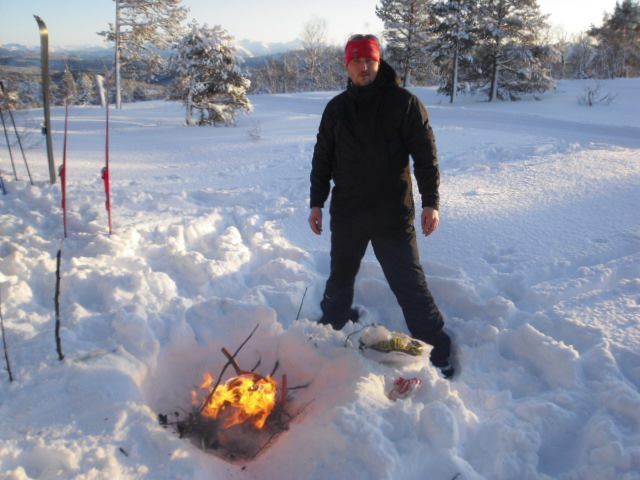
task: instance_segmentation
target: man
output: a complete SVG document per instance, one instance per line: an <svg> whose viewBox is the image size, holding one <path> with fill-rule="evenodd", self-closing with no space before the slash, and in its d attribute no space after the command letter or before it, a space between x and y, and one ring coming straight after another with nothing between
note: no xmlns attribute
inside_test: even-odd
<svg viewBox="0 0 640 480"><path fill-rule="evenodd" d="M448 379L455 374L450 359L451 341L443 329L443 319L429 291L419 259L415 231L413 224L415 215L408 155L413 158L415 174L422 200L421 228L426 237L434 232L439 224L439 172L435 142L426 109L414 95L399 86L396 73L380 56L380 44L374 35L354 35L345 46L345 65L349 80L347 89L328 103L323 114L312 161L309 224L315 234L321 234L323 222L322 209L330 191L330 180L334 182L330 207L331 221L331 270L321 305L323 315L320 322L339 330L350 320L357 321L359 312L352 307L355 278L367 246L370 241L386 278L401 307L411 335L432 345L431 361Z"/></svg>

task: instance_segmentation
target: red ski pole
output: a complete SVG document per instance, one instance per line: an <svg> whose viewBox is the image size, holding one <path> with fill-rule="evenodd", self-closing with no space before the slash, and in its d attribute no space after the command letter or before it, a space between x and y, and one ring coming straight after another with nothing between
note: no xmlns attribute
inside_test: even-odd
<svg viewBox="0 0 640 480"><path fill-rule="evenodd" d="M110 201L110 188L109 165L109 82L108 75L106 75L106 129L105 152L105 166L102 170L102 176L106 198L105 204L108 215L109 235L113 234L112 233L111 202Z"/></svg>
<svg viewBox="0 0 640 480"><path fill-rule="evenodd" d="M69 100L65 99L65 126L64 130L63 153L63 162L59 170L59 174L61 181L61 189L62 197L61 204L63 212L63 219L64 237L67 238L67 226L66 203L66 163L67 149L68 127L68 101Z"/></svg>

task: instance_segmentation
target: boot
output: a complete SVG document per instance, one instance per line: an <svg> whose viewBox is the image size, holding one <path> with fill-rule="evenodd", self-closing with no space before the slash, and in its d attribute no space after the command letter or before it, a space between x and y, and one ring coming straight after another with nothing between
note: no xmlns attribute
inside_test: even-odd
<svg viewBox="0 0 640 480"><path fill-rule="evenodd" d="M452 360L451 338L443 331L441 331L432 339L428 343L432 344L433 348L430 355L430 360L433 365L440 370L443 376L447 379L451 379L455 373L455 369Z"/></svg>
<svg viewBox="0 0 640 480"><path fill-rule="evenodd" d="M341 330L348 321L351 321L355 323L359 321L360 314L359 310L353 307L351 307L348 311L345 317L339 320L334 317L330 317L327 315L323 314L319 321L319 323L327 325L331 325L335 330Z"/></svg>

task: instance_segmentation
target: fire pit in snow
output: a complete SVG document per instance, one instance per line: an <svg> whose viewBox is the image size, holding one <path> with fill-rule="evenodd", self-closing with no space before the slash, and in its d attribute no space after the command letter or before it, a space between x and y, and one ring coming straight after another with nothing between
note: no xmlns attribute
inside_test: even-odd
<svg viewBox="0 0 640 480"><path fill-rule="evenodd" d="M307 385L287 389L286 375L282 375L280 384L273 378L278 367L278 362L270 374L265 377L253 371L242 370L234 359L256 330L256 326L249 336L232 356L226 348L221 349L228 360L214 384L214 377L207 372L204 376L204 380L197 391L192 391L192 411L187 418L174 423L180 436L189 438L202 449L208 450L228 460L245 459L253 458L270 445L277 436L288 429L290 423L302 410L294 414L287 412L287 394L292 390L306 387ZM236 375L222 382L225 371L230 364L234 368ZM160 423L166 426L170 424L166 415L159 415Z"/></svg>
<svg viewBox="0 0 640 480"><path fill-rule="evenodd" d="M213 390L213 379L209 373L205 374L205 380L200 389L208 392L205 400L199 400L197 391L192 391L192 404L201 406L200 412L202 416L222 421L223 428L227 429L233 426L248 423L259 430L263 428L266 421L276 405L277 399L277 382L269 376L265 378L251 372L245 372L229 379L224 385L219 385L217 389Z"/></svg>

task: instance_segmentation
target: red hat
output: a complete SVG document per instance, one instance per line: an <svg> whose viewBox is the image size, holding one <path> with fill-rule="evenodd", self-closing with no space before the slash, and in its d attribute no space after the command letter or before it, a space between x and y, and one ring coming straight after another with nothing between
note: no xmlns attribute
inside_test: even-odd
<svg viewBox="0 0 640 480"><path fill-rule="evenodd" d="M377 39L374 35L358 35L351 36L345 47L345 65L349 65L350 61L356 58L368 58L376 62L380 61L380 46Z"/></svg>

